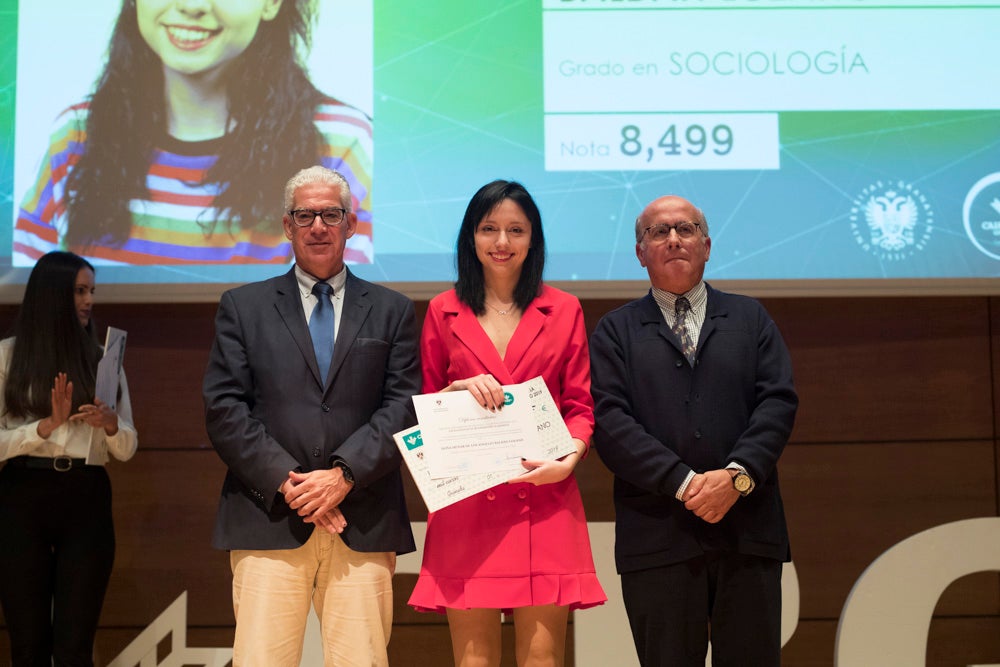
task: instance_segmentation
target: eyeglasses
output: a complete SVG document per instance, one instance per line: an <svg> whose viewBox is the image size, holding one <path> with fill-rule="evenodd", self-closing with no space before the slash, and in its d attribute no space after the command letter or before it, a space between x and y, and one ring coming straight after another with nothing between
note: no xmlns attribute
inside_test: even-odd
<svg viewBox="0 0 1000 667"><path fill-rule="evenodd" d="M700 223L685 221L674 225L666 224L658 224L650 226L644 229L640 241L644 238L648 237L649 242L656 244L667 242L670 236L671 231L676 231L678 237L683 240L687 240L692 238L697 234L700 227Z"/></svg>
<svg viewBox="0 0 1000 667"><path fill-rule="evenodd" d="M312 225L317 217L320 217L323 223L328 226L338 226L344 222L347 212L344 208L338 208L334 207L321 210L303 209L296 209L289 211L289 215L294 224L299 227L308 227Z"/></svg>

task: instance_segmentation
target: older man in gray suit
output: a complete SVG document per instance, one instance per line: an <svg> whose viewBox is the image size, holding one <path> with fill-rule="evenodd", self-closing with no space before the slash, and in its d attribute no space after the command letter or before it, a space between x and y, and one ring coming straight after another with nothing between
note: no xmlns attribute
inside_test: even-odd
<svg viewBox="0 0 1000 667"><path fill-rule="evenodd" d="M391 434L415 423L409 398L420 386L414 306L405 296L355 277L344 265L344 248L357 225L349 185L339 173L318 166L298 172L285 187L283 227L294 251L295 267L284 275L225 292L216 316L216 335L203 385L207 431L214 447L228 467L219 506L212 546L231 551L235 621L234 665L298 666L311 601L320 619L326 665L386 665L392 618L392 580L396 555L415 550L403 495L399 456Z"/></svg>

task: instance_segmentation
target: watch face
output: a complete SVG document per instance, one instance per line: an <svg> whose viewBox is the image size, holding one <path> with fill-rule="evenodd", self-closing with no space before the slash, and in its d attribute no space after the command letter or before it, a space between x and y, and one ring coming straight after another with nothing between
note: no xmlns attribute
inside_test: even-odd
<svg viewBox="0 0 1000 667"><path fill-rule="evenodd" d="M751 481L749 476L744 473L738 473L733 480L735 489L739 492L743 493L749 490L751 486Z"/></svg>

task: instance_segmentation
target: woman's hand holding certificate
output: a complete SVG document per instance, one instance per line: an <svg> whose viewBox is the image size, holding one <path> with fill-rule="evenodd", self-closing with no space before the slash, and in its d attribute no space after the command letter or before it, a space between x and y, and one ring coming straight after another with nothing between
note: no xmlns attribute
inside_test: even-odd
<svg viewBox="0 0 1000 667"><path fill-rule="evenodd" d="M540 465L580 451L571 436L542 378L538 377L525 383L504 386L504 407L495 411L484 408L467 390L419 395L412 397L420 425L396 435L396 442L429 509L435 510L520 475L518 480L537 484L555 481L559 466ZM524 460L537 470L525 472Z"/></svg>

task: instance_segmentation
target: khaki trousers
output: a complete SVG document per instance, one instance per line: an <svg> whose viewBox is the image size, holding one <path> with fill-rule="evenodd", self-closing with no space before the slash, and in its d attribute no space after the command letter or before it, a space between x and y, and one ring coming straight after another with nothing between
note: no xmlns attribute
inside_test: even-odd
<svg viewBox="0 0 1000 667"><path fill-rule="evenodd" d="M317 528L302 547L285 550L233 550L230 557L233 574L233 601L236 620L233 667L298 667L301 659L303 640L311 601L320 621L325 667L388 667L387 649L392 623L392 580L396 557L394 552L361 553L350 550L339 536Z"/></svg>

